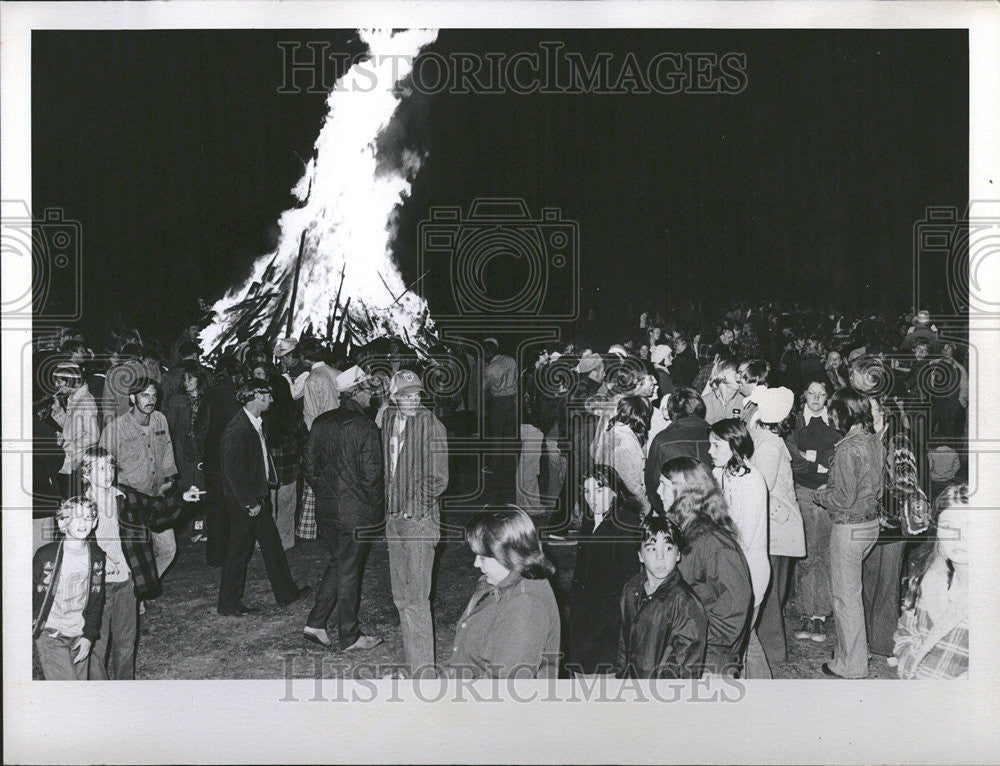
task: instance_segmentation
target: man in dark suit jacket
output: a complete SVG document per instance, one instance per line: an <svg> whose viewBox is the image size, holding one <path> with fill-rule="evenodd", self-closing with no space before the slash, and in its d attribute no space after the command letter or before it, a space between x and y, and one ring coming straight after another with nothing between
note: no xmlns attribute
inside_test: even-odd
<svg viewBox="0 0 1000 766"><path fill-rule="evenodd" d="M372 398L367 377L356 365L335 378L341 402L339 408L321 413L313 422L304 454L304 473L316 495L316 520L322 540L327 550L328 561L316 592L315 604L307 619L304 635L307 640L329 647L332 642L326 631L327 621L336 608L340 648L345 651L370 649L382 643L382 638L361 634L358 617L364 560L370 544L360 537L363 530L380 525L384 516L385 502L382 447L378 428L366 412Z"/></svg>
<svg viewBox="0 0 1000 766"><path fill-rule="evenodd" d="M302 598L312 590L308 586L299 588L293 580L272 514L269 489L277 486L277 477L262 430L261 415L272 403L272 392L268 381L251 379L240 386L236 396L244 407L235 414L223 433L220 444L223 491L230 528L223 565L217 612L225 616L241 616L260 609L242 604L248 562L253 553L255 543L259 543L274 596L280 605L286 606Z"/></svg>

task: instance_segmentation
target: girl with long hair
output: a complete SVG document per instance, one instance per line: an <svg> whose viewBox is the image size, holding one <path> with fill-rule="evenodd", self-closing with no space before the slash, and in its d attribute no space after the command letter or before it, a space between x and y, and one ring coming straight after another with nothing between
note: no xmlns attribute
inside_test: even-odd
<svg viewBox="0 0 1000 766"><path fill-rule="evenodd" d="M638 570L635 551L639 535L642 504L630 491L612 467L600 464L590 469L584 478L582 492L586 507L582 528L578 539L576 560L570 596L569 633L567 665L573 672L584 675L612 673L618 645L621 617L619 602L623 587Z"/></svg>
<svg viewBox="0 0 1000 766"><path fill-rule="evenodd" d="M736 539L737 533L717 483L702 462L684 455L670 460L663 465L658 493L669 516L681 527L689 550L677 566L706 609L709 622L704 672L711 675L737 676L753 607L753 591L747 562Z"/></svg>
<svg viewBox="0 0 1000 766"><path fill-rule="evenodd" d="M771 678L771 672L755 630L756 621L770 580L770 566L767 549L768 517L768 496L766 483L760 471L752 465L751 459L754 453L754 444L744 423L736 418L728 418L711 425L709 451L714 466L713 474L720 486L731 517L738 532L738 541L747 561L753 586L754 609L746 656L747 667L746 674L748 678Z"/></svg>
<svg viewBox="0 0 1000 766"><path fill-rule="evenodd" d="M794 568L796 608L799 612L799 624L794 634L796 639L823 643L827 640L826 619L831 612L829 545L831 526L829 513L814 502L815 491L826 482L836 443L840 440L840 435L831 424L827 407L829 383L817 380L809 383L802 397L802 404L795 416L795 426L785 439L791 458L796 499L802 516L807 549L805 558L797 560Z"/></svg>
<svg viewBox="0 0 1000 766"><path fill-rule="evenodd" d="M473 522L467 529L466 540L475 556L475 565L483 574L457 625L450 667L453 673L463 677L525 678L557 677L560 641L560 616L552 588L547 580L556 570L543 553L534 524L526 512L513 505L504 510L490 513Z"/></svg>
<svg viewBox="0 0 1000 766"><path fill-rule="evenodd" d="M968 612L968 569L969 561L968 488L965 484L950 485L939 497L936 540L918 566L918 571L911 581L895 635L893 657L897 662L897 672L900 678L935 679L967 678L969 657Z"/></svg>
<svg viewBox="0 0 1000 766"><path fill-rule="evenodd" d="M827 483L815 492L815 502L829 512L832 524L830 540L831 592L837 642L832 661L822 666L823 673L831 677L865 678L868 671L868 648L864 605L862 599L862 564L876 543L879 533L878 504L882 486L882 472L886 452L873 430L871 407L866 396L851 389L841 389L834 394L828 406L832 423L844 436L836 445Z"/></svg>

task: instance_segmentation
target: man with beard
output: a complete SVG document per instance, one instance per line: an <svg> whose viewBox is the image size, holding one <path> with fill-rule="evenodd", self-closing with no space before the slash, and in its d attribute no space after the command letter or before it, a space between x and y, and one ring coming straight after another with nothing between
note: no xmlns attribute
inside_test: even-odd
<svg viewBox="0 0 1000 766"><path fill-rule="evenodd" d="M127 411L111 420L102 432L99 444L113 454L118 465L118 484L150 496L163 496L173 488L178 471L175 462L173 447L165 415L155 409L160 390L155 381L147 377L140 377L132 383L128 391L131 406ZM176 555L177 548L174 529L168 528L159 532L152 532L153 550L158 574L161 579ZM146 608L153 606L147 598Z"/></svg>

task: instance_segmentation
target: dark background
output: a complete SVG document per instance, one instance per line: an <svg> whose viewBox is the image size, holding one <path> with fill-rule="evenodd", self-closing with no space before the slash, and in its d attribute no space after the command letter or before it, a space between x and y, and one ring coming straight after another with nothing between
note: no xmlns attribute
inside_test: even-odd
<svg viewBox="0 0 1000 766"><path fill-rule="evenodd" d="M597 286L605 309L653 300L703 298L710 307L732 298L831 301L896 311L912 304L912 231L929 204L964 208L968 197L968 51L966 30L733 30L445 30L431 49L439 51L535 52L542 40L558 40L587 58L607 50L617 63L631 50L642 63L661 51L745 52L748 87L740 95L415 95L402 107L401 135L428 154L401 215L396 251L405 279L416 278L416 227L432 205L467 205L474 197L522 196L534 213L548 205L580 224L583 304L593 304ZM289 191L301 174L325 115L325 96L319 92L282 95L283 41L329 41L332 50L363 51L353 31L33 31L32 40L32 120L33 212L56 206L82 225L84 333L98 333L121 321L168 340L196 312L196 297L212 302L276 243L278 214L295 203ZM49 311L69 300L71 283L52 283ZM447 288L443 269L428 280L430 292Z"/></svg>

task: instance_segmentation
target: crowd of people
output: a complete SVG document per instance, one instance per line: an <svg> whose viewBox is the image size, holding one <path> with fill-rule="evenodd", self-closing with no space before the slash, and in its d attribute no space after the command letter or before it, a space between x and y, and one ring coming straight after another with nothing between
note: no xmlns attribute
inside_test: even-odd
<svg viewBox="0 0 1000 766"><path fill-rule="evenodd" d="M347 652L370 651L383 637L362 633L359 611L366 557L373 541L387 542L392 600L399 615L405 666L411 674L537 677L563 674L687 678L709 675L766 679L788 656L787 639L833 644L830 659L816 671L835 678L865 678L872 654L885 656L902 677L955 677L968 673L966 497L962 451L968 408L968 377L955 338L941 337L926 311L914 311L895 324L880 318L734 305L709 324L687 312L645 311L622 338L586 337L504 354L502 336L413 350L397 338L380 338L356 349L314 338L248 338L206 361L193 324L166 350L134 329L115 334L96 352L70 329L36 348L34 636L45 678L134 678L140 615L157 611L181 533L204 547L208 564L220 568L217 613L227 619L261 611L243 600L248 563L259 546L275 600L282 608L313 596L302 640ZM462 475L481 491L467 525L466 540L482 576L456 628L451 657L437 662L431 601L435 557L442 537L442 498ZM327 560L314 589L293 575L286 552L301 540L318 539ZM550 582L555 571L543 544L576 544L572 586L562 612ZM455 437L485 439L482 462L448 449Z"/></svg>

